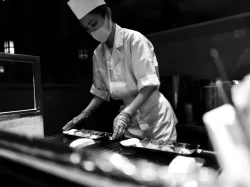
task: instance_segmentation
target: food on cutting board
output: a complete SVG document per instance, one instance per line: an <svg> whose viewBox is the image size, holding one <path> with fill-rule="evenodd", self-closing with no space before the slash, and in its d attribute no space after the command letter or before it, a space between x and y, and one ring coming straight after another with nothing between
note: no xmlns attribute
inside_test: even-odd
<svg viewBox="0 0 250 187"><path fill-rule="evenodd" d="M120 143L124 146L129 147L131 146L141 148L157 150L162 151L171 152L186 155L191 154L198 148L197 145L193 145L184 143L179 143L168 141L159 141L147 139L140 140L135 138L131 138L131 139L121 141Z"/></svg>
<svg viewBox="0 0 250 187"><path fill-rule="evenodd" d="M79 137L83 138L96 139L104 137L106 137L110 136L110 134L105 132L101 132L93 130L82 129L78 130L76 129L72 129L68 131L63 131L63 134L76 136Z"/></svg>
<svg viewBox="0 0 250 187"><path fill-rule="evenodd" d="M122 145L127 147L132 146L140 142L140 140L136 138L129 138L131 139L124 140L120 142Z"/></svg>
<svg viewBox="0 0 250 187"><path fill-rule="evenodd" d="M64 131L63 132L64 134L75 135L78 130L76 129L70 129L72 130Z"/></svg>
<svg viewBox="0 0 250 187"><path fill-rule="evenodd" d="M89 138L92 139L96 139L100 137L99 135L90 135Z"/></svg>
<svg viewBox="0 0 250 187"><path fill-rule="evenodd" d="M81 138L76 140L75 140L69 145L71 148L75 148L77 149L85 147L91 145L95 143L94 140L85 138Z"/></svg>
<svg viewBox="0 0 250 187"><path fill-rule="evenodd" d="M177 147L175 148L175 152L176 152L180 154L191 154L191 151L189 149L182 147Z"/></svg>

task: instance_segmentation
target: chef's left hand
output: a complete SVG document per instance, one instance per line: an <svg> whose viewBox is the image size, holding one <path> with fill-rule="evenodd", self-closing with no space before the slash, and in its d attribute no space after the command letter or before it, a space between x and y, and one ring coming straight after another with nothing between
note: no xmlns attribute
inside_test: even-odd
<svg viewBox="0 0 250 187"><path fill-rule="evenodd" d="M127 129L127 127L131 121L132 116L130 116L132 115L123 111L115 118L113 125L113 131L112 140L116 140L122 138L124 134L126 129Z"/></svg>

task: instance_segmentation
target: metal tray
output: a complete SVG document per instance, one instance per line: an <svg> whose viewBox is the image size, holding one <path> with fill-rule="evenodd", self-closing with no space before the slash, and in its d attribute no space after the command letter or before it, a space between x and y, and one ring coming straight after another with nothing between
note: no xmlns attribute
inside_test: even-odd
<svg viewBox="0 0 250 187"><path fill-rule="evenodd" d="M95 130L79 129L80 130L76 129L72 129L68 131L63 131L63 134L69 136L73 137L86 138L94 140L111 139L110 138L112 135L112 133L96 131Z"/></svg>
<svg viewBox="0 0 250 187"><path fill-rule="evenodd" d="M186 156L191 155L192 155L197 152L197 151L200 147L200 145L186 143L176 142L166 141L168 142L155 142L148 139L140 140L135 138L131 138L131 139L121 141L120 144L125 147L132 147L138 150L145 151L154 151L164 153L168 153Z"/></svg>

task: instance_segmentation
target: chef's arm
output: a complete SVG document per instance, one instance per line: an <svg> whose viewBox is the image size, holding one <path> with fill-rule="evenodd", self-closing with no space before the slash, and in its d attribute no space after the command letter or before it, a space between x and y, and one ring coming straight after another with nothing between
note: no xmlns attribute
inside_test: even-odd
<svg viewBox="0 0 250 187"><path fill-rule="evenodd" d="M140 91L136 97L131 103L131 104L126 107L123 111L129 113L133 116L136 112L145 102L152 94L155 91L156 87L157 86L145 86L147 87L143 87Z"/></svg>
<svg viewBox="0 0 250 187"><path fill-rule="evenodd" d="M104 104L104 100L96 96L94 97L93 98L89 104L85 109L84 111L88 111L92 113L98 109L100 105L101 106L103 102Z"/></svg>

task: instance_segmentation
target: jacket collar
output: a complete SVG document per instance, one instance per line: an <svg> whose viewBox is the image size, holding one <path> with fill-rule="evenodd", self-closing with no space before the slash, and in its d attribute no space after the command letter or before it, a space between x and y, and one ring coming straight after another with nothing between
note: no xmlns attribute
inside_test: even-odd
<svg viewBox="0 0 250 187"><path fill-rule="evenodd" d="M114 66L119 58L121 50L120 52L119 48L123 46L123 41L124 37L123 34L123 30L120 26L116 24L115 36L114 39L113 54L112 53L113 61ZM108 49L107 45L104 43L102 43L103 55L103 60L107 60L106 54L106 50Z"/></svg>
<svg viewBox="0 0 250 187"><path fill-rule="evenodd" d="M116 23L116 28L114 42L114 47L117 49L123 45L123 35L122 28L118 25Z"/></svg>
<svg viewBox="0 0 250 187"><path fill-rule="evenodd" d="M123 31L121 27L120 26L116 24L115 35L114 40L113 49L117 49L119 52L118 48L119 50L119 47L123 46L123 34L122 30ZM106 44L107 43L102 43L102 47L104 51L108 48Z"/></svg>

